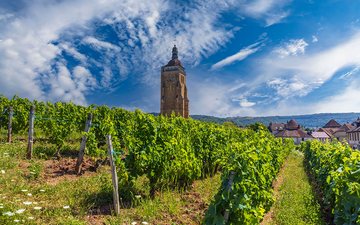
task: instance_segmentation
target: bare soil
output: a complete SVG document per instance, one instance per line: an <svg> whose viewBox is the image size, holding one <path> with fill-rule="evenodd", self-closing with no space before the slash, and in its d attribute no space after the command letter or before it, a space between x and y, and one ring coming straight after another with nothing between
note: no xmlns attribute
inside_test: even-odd
<svg viewBox="0 0 360 225"><path fill-rule="evenodd" d="M51 185L55 185L66 180L74 180L78 179L79 176L75 173L75 167L77 159L75 158L62 158L58 160L46 160L44 163L44 174L43 178L45 179L47 183ZM88 176L95 175L95 174L97 167L96 162L90 158L84 158L84 160L82 164L82 169L81 176Z"/></svg>

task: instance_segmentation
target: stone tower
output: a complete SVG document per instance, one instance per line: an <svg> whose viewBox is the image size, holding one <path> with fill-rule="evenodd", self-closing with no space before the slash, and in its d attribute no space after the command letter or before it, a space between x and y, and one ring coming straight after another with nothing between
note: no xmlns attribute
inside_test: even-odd
<svg viewBox="0 0 360 225"><path fill-rule="evenodd" d="M186 73L184 68L178 58L178 50L175 44L172 50L172 58L166 65L161 68L161 106L160 113L163 115L171 115L172 112L185 118L189 118L189 101L187 96L186 77Z"/></svg>

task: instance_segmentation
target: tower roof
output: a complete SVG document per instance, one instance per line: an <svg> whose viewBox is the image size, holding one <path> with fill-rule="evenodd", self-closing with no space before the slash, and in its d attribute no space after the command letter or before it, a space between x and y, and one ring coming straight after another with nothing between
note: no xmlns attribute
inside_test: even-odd
<svg viewBox="0 0 360 225"><path fill-rule="evenodd" d="M166 66L179 66L183 67L180 60L178 58L178 50L176 46L175 44L172 50L172 59L168 62Z"/></svg>
<svg viewBox="0 0 360 225"><path fill-rule="evenodd" d="M323 127L326 128L337 128L341 127L341 124L340 124L336 121L333 119L332 119Z"/></svg>
<svg viewBox="0 0 360 225"><path fill-rule="evenodd" d="M299 129L299 125L298 124L295 120L291 119L291 120L287 122L286 127L287 130L294 130Z"/></svg>

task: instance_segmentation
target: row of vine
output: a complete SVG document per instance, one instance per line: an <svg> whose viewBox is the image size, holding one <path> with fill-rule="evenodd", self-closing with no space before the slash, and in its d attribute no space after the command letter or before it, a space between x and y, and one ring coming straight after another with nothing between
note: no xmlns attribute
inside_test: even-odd
<svg viewBox="0 0 360 225"><path fill-rule="evenodd" d="M169 117L157 116L144 113L139 110L132 112L119 108L110 108L106 106L79 106L69 103L32 102L26 99L15 97L10 100L4 97L0 97L1 126L6 126L6 109L12 106L14 110L13 131L17 132L26 131L29 109L31 105L35 105L35 132L43 132L52 144L56 145L59 153L67 139L73 133L81 133L87 136L87 153L100 155L107 155L104 149L106 135L111 135L115 153L120 187L130 190L139 176L146 176L150 184L150 192L153 196L156 191L164 187L185 188L191 184L194 180L213 175L221 170L224 185L219 191L206 216L206 224L225 224L224 214L228 212L230 220L226 223L235 224L250 224L259 222L272 203L272 189L271 185L285 158L293 147L293 142L289 140L276 139L262 126L255 126L251 129L241 129L235 126L229 126L197 121L174 116ZM83 133L86 118L88 113L93 113L92 125L89 133ZM231 173L235 174L230 188L225 188Z"/></svg>
<svg viewBox="0 0 360 225"><path fill-rule="evenodd" d="M308 141L301 144L301 149L305 154L305 160L311 173L313 174L317 182L323 191L323 203L332 208L332 213L334 218L333 222L336 224L360 224L360 152L354 150L346 144L338 142L328 143L322 143L318 141Z"/></svg>

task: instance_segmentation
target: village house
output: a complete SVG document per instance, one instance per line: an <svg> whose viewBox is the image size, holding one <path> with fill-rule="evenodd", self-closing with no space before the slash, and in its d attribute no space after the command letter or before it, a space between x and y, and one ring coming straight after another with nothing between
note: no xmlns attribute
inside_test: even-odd
<svg viewBox="0 0 360 225"><path fill-rule="evenodd" d="M312 139L312 137L304 131L302 130L300 126L296 121L292 119L286 123L282 131L280 131L274 135L277 137L284 138L291 138L293 139L295 144L299 144L303 141L305 141L311 139Z"/></svg>
<svg viewBox="0 0 360 225"><path fill-rule="evenodd" d="M285 126L285 123L273 123L271 122L268 127L268 128L273 135L274 135L283 130L284 130Z"/></svg>
<svg viewBox="0 0 360 225"><path fill-rule="evenodd" d="M311 135L314 139L316 139L322 142L330 141L331 139L329 135L325 132L319 131L314 131L316 132L312 132Z"/></svg>
<svg viewBox="0 0 360 225"><path fill-rule="evenodd" d="M353 125L349 124L344 124L342 125L335 120L333 119L332 119L323 127L318 129L318 132L325 132L330 138L332 140L336 139L340 141L347 140L347 132L353 129L354 127Z"/></svg>
<svg viewBox="0 0 360 225"><path fill-rule="evenodd" d="M360 149L360 118L359 118L352 124L354 128L348 131L347 132L347 139L350 146L355 149Z"/></svg>

